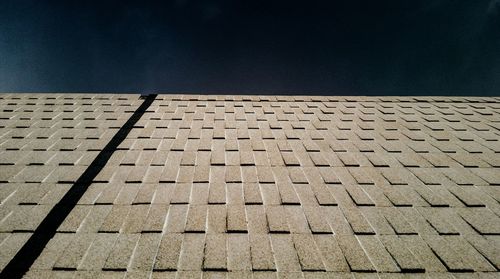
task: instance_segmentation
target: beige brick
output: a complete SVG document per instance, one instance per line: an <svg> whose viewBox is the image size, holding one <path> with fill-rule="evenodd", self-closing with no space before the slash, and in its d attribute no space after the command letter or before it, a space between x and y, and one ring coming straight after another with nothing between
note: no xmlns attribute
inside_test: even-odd
<svg viewBox="0 0 500 279"><path fill-rule="evenodd" d="M458 234L458 232L455 227L446 220L445 216L441 214L441 210L440 210L436 208L417 208L418 212L426 219L439 234Z"/></svg>
<svg viewBox="0 0 500 279"><path fill-rule="evenodd" d="M79 206L77 205L70 213L66 219L64 221L59 227L57 230L59 232L76 232L87 215L90 213L91 207L87 206ZM9 227L4 223L6 222L5 220L1 227ZM14 219L15 217L10 215L10 219Z"/></svg>
<svg viewBox="0 0 500 279"><path fill-rule="evenodd" d="M451 236L445 238L448 243L458 254L462 256L463 261L470 265L475 271L492 272L496 271L496 268L491 265L488 261L461 236Z"/></svg>
<svg viewBox="0 0 500 279"><path fill-rule="evenodd" d="M498 250L498 238L494 236L487 236L485 237L477 235L465 235L464 238L479 252L494 265L497 269L500 265L500 257L497 252Z"/></svg>
<svg viewBox="0 0 500 279"><path fill-rule="evenodd" d="M361 207L360 210L365 218L370 224L377 235L384 235L388 234L392 235L396 233L394 229L388 221L383 214L383 208L375 207L376 208L368 207Z"/></svg>
<svg viewBox="0 0 500 279"><path fill-rule="evenodd" d="M358 167L360 166L359 163L354 156L353 156L349 153L338 153L335 155L337 155L345 167Z"/></svg>
<svg viewBox="0 0 500 279"><path fill-rule="evenodd" d="M263 202L259 186L257 183L243 183L244 198L245 204L249 205L250 204L262 204Z"/></svg>
<svg viewBox="0 0 500 279"><path fill-rule="evenodd" d="M314 239L313 241L312 235L302 234L294 234L292 235L295 248L297 252L301 266L303 271L324 271L325 269L323 262L318 249L315 244Z"/></svg>
<svg viewBox="0 0 500 279"><path fill-rule="evenodd" d="M209 205L208 207L207 232L210 233L222 233L226 232L227 214L226 206L224 205Z"/></svg>
<svg viewBox="0 0 500 279"><path fill-rule="evenodd" d="M464 208L458 210L459 215L471 226L477 231L483 234L496 234L500 233L500 220L498 216L493 213L493 212L486 208Z"/></svg>
<svg viewBox="0 0 500 279"><path fill-rule="evenodd" d="M52 269L56 261L60 255L72 241L74 237L74 234L58 233L47 243L47 245L40 255L35 261L32 266L33 269ZM10 236L14 236L14 234L2 234L3 236L2 241L7 241L4 239ZM28 234L24 234L24 236L27 240ZM23 235L19 233L18 237L23 237ZM10 260L10 256L8 259L6 255L6 260ZM7 265L7 262L3 263ZM19 241L16 239L17 243ZM106 258L103 259L106 260Z"/></svg>
<svg viewBox="0 0 500 279"><path fill-rule="evenodd" d="M97 234L95 239L90 246L85 256L78 267L78 269L83 270L98 270L102 269L109 254L115 242L118 237L118 234Z"/></svg>
<svg viewBox="0 0 500 279"><path fill-rule="evenodd" d="M134 199L133 204L151 204L153 199L154 194L156 191L157 184L145 183L140 185L140 188L136 195Z"/></svg>
<svg viewBox="0 0 500 279"><path fill-rule="evenodd" d="M105 270L121 270L125 271L127 268L137 242L139 241L140 234L121 234L118 238L103 268Z"/></svg>
<svg viewBox="0 0 500 279"><path fill-rule="evenodd" d="M247 205L246 208L248 224L248 230L250 234L265 234L269 232L268 224L267 223L265 210L263 205Z"/></svg>
<svg viewBox="0 0 500 279"><path fill-rule="evenodd" d="M211 162L210 160L211 165L225 165L225 156L224 151L219 150L215 150L211 152Z"/></svg>
<svg viewBox="0 0 500 279"><path fill-rule="evenodd" d="M140 188L138 184L126 184L121 187L120 191L116 197L116 198L113 203L116 204L132 204Z"/></svg>
<svg viewBox="0 0 500 279"><path fill-rule="evenodd" d="M323 179L326 184L340 184L340 181L337 175L335 174L334 169L330 168L319 168L321 175Z"/></svg>
<svg viewBox="0 0 500 279"><path fill-rule="evenodd" d="M129 268L132 270L151 271L157 252L158 248L161 238L161 234L157 233L148 233L146 234L141 234L131 262Z"/></svg>
<svg viewBox="0 0 500 279"><path fill-rule="evenodd" d="M277 270L280 272L285 272L290 271L297 272L301 271L301 267L299 261L291 236L286 234L271 234L270 236L273 249L275 257Z"/></svg>
<svg viewBox="0 0 500 279"><path fill-rule="evenodd" d="M187 220L185 230L187 232L205 232L206 228L206 223L208 210L206 205L190 205L189 208L187 215Z"/></svg>
<svg viewBox="0 0 500 279"><path fill-rule="evenodd" d="M206 165L197 165L194 170L193 178L193 182L196 183L206 183L210 182L210 167Z"/></svg>
<svg viewBox="0 0 500 279"><path fill-rule="evenodd" d="M94 206L89 214L87 215L79 229L79 232L84 233L97 233L99 229L103 223L105 219L110 212L113 206L109 205L104 205L102 206ZM43 212L43 210L38 209L37 211L39 212Z"/></svg>
<svg viewBox="0 0 500 279"><path fill-rule="evenodd" d="M122 228L122 232L125 233L139 233L142 231L143 225L148 215L149 209L150 209L150 205L133 205L131 208L129 213Z"/></svg>
<svg viewBox="0 0 500 279"><path fill-rule="evenodd" d="M222 204L226 203L226 186L224 182L214 182L209 184L209 190L208 203L211 204Z"/></svg>
<svg viewBox="0 0 500 279"><path fill-rule="evenodd" d="M242 182L241 177L241 170L239 166L227 166L226 169L226 183L240 183Z"/></svg>
<svg viewBox="0 0 500 279"><path fill-rule="evenodd" d="M400 237L401 240L406 248L409 249L422 265L426 272L445 272L446 268L440 260L439 260L431 249L421 237L416 235L406 235Z"/></svg>
<svg viewBox="0 0 500 279"><path fill-rule="evenodd" d="M226 160L225 164L228 166L238 166L241 164L240 161L240 155L236 147L236 150L234 151L227 151L225 152Z"/></svg>
<svg viewBox="0 0 500 279"><path fill-rule="evenodd" d="M84 256L85 256L86 252L90 246L97 234L76 234L71 242L61 254L57 261L56 261L53 268L64 269L76 269Z"/></svg>
<svg viewBox="0 0 500 279"><path fill-rule="evenodd" d="M281 152L281 155L284 162L285 166L300 166L300 163L296 156L295 156L293 152Z"/></svg>
<svg viewBox="0 0 500 279"><path fill-rule="evenodd" d="M230 232L247 232L247 225L245 207L242 205L228 205L227 208L227 231Z"/></svg>
<svg viewBox="0 0 500 279"><path fill-rule="evenodd" d="M250 233L249 236L251 252L252 270L262 271L267 270L276 270L274 261L273 252L270 243L269 234L256 234Z"/></svg>
<svg viewBox="0 0 500 279"><path fill-rule="evenodd" d="M448 243L445 239L446 236L427 235L423 235L422 237L426 243L439 258L446 266L449 271L471 271L473 270L470 264L465 262L460 255Z"/></svg>
<svg viewBox="0 0 500 279"><path fill-rule="evenodd" d="M196 158L197 152L193 151L184 151L182 154L182 158L180 164L182 166L194 166L196 162Z"/></svg>
<svg viewBox="0 0 500 279"><path fill-rule="evenodd" d="M132 168L131 168L125 181L127 183L139 183L143 182L143 179L146 173L147 169L147 167L145 166L136 166Z"/></svg>
<svg viewBox="0 0 500 279"><path fill-rule="evenodd" d="M337 202L335 198L330 191L328 186L324 184L318 184L314 183L312 184L311 185L311 190L313 191L316 198L319 204L325 206L332 206L337 205Z"/></svg>
<svg viewBox="0 0 500 279"><path fill-rule="evenodd" d="M292 204L300 204L300 201L293 187L290 182L278 182L276 185L279 191L282 205L283 204L291 205Z"/></svg>
<svg viewBox="0 0 500 279"><path fill-rule="evenodd" d="M168 206L166 205L161 204L159 205L152 205L149 211L148 216L142 228L142 232L155 232L162 233L165 222L165 219L167 215L168 211Z"/></svg>
<svg viewBox="0 0 500 279"><path fill-rule="evenodd" d="M194 181L194 175L195 167L193 166L181 166L179 169L179 174L177 178L177 182L180 183L193 183Z"/></svg>
<svg viewBox="0 0 500 279"><path fill-rule="evenodd" d="M265 166L257 166L257 170L258 180L259 183L273 183L275 182L273 174L270 168Z"/></svg>
<svg viewBox="0 0 500 279"><path fill-rule="evenodd" d="M311 233L311 229L309 228L308 223L305 216L304 217L303 209L297 206L284 206L286 217L290 231L290 233L295 234L295 233L300 234L309 234Z"/></svg>
<svg viewBox="0 0 500 279"><path fill-rule="evenodd" d="M397 234L418 234L415 230L397 208L389 207L385 207L387 208L382 208L380 209L382 213L388 222L389 222L396 233Z"/></svg>
<svg viewBox="0 0 500 279"><path fill-rule="evenodd" d="M325 215L326 216L324 216L330 225L332 229L334 234L339 235L352 235L353 231L350 225L344 216L340 208L336 207L324 207Z"/></svg>
<svg viewBox="0 0 500 279"><path fill-rule="evenodd" d="M168 164L168 160L167 163L164 169L162 174L160 175L159 182L162 183L172 183L176 182L179 170L179 166L175 165L172 165Z"/></svg>
<svg viewBox="0 0 500 279"><path fill-rule="evenodd" d="M355 234L375 234L375 232L369 223L362 214L360 210L358 208L354 207L346 207L342 209L343 212L345 217L351 226Z"/></svg>
<svg viewBox="0 0 500 279"><path fill-rule="evenodd" d="M289 228L288 224L286 220L286 214L283 206L266 206L266 214L270 233L280 233L289 232Z"/></svg>
<svg viewBox="0 0 500 279"><path fill-rule="evenodd" d="M104 188L104 189L95 202L97 204L113 204L124 185L120 183L110 183L112 184L108 184L106 188Z"/></svg>
<svg viewBox="0 0 500 279"><path fill-rule="evenodd" d="M131 206L127 205L114 205L101 226L98 231L99 232L110 232L108 233L115 232L120 232L125 220L127 217L131 208Z"/></svg>
<svg viewBox="0 0 500 279"><path fill-rule="evenodd" d="M254 157L253 156L253 152L249 151L241 151L240 153L239 151L240 159L240 164L243 166L251 166L255 165Z"/></svg>
<svg viewBox="0 0 500 279"><path fill-rule="evenodd" d="M264 204L267 205L277 205L281 204L281 200L278 189L277 188L275 184L260 184L260 187Z"/></svg>
<svg viewBox="0 0 500 279"><path fill-rule="evenodd" d="M289 167L288 169L290 177L291 182L295 184L307 184L308 182L308 181L302 169L303 168L295 167Z"/></svg>
<svg viewBox="0 0 500 279"><path fill-rule="evenodd" d="M184 232L186 224L186 219L188 207L187 205L171 205L169 209L168 214L166 221L166 225L165 230L168 233L179 233Z"/></svg>
<svg viewBox="0 0 500 279"><path fill-rule="evenodd" d="M313 233L332 233L332 230L325 216L327 212L324 207L308 206L304 206L303 209L304 212L308 222L310 228Z"/></svg>
<svg viewBox="0 0 500 279"><path fill-rule="evenodd" d="M206 237L206 243L205 243L203 267L204 270L227 270L227 265L226 242L226 234L208 234Z"/></svg>
<svg viewBox="0 0 500 279"><path fill-rule="evenodd" d="M192 186L191 195L190 199L189 204L194 205L204 205L208 204L208 193L209 187L207 183L194 183Z"/></svg>
<svg viewBox="0 0 500 279"><path fill-rule="evenodd" d="M243 183L255 183L259 182L257 172L257 168L254 166L243 166L241 167L241 171L242 179Z"/></svg>
<svg viewBox="0 0 500 279"><path fill-rule="evenodd" d="M349 270L349 267L339 246L336 240L333 236L329 235L324 235L318 234L313 236L313 237L321 254L326 271L333 271L344 272Z"/></svg>
<svg viewBox="0 0 500 279"><path fill-rule="evenodd" d="M293 187L298 196L300 200L300 204L303 205L312 205L316 206L319 205L318 201L315 196L309 184L293 184Z"/></svg>
<svg viewBox="0 0 500 279"><path fill-rule="evenodd" d="M250 246L247 234L227 234L227 256L228 254L227 267L229 271L251 270L252 266L251 263Z"/></svg>
<svg viewBox="0 0 500 279"><path fill-rule="evenodd" d="M343 252L346 259L349 264L351 271L366 272L371 272L375 271L375 269L367 256L360 245L356 237L344 235L345 236L337 236L336 239L339 245Z"/></svg>
<svg viewBox="0 0 500 279"><path fill-rule="evenodd" d="M191 183L177 183L174 188L170 202L172 204L185 204L189 203L191 193L192 185Z"/></svg>
<svg viewBox="0 0 500 279"><path fill-rule="evenodd" d="M384 245L387 250L392 256L398 264L402 271L414 271L412 272L421 271L426 271L423 267L411 252L406 248L404 244L397 236L391 235L383 235L378 237Z"/></svg>
<svg viewBox="0 0 500 279"><path fill-rule="evenodd" d="M181 251L181 247L183 239L183 235L179 233L167 233L163 235L155 260L154 266L154 270L161 271L173 271L177 270L179 258Z"/></svg>
<svg viewBox="0 0 500 279"><path fill-rule="evenodd" d="M312 161L315 167L329 167L330 165L330 164L326 158L319 152L310 152L312 153L308 153L308 155Z"/></svg>
<svg viewBox="0 0 500 279"><path fill-rule="evenodd" d="M178 270L195 271L201 270L203 261L204 254L205 238L205 234L184 234L180 256L178 266Z"/></svg>

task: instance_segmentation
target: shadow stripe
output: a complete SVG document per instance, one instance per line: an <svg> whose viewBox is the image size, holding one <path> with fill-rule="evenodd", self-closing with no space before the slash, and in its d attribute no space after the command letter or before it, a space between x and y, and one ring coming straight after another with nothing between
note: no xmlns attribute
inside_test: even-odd
<svg viewBox="0 0 500 279"><path fill-rule="evenodd" d="M42 252L46 245L55 234L57 229L69 214L95 178L106 164L114 152L127 136L134 126L154 101L157 95L155 94L149 94L143 102L103 149L58 203L53 207L28 240L7 265L0 274L0 278L22 278L23 276Z"/></svg>

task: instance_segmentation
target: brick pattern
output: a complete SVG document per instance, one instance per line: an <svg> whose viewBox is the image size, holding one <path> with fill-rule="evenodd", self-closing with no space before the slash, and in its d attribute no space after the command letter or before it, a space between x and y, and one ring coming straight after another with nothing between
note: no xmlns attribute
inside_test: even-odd
<svg viewBox="0 0 500 279"><path fill-rule="evenodd" d="M0 269L4 268L10 260L26 242L40 223L47 215L52 208L63 196L135 110L143 102L133 95L51 94L0 94L0 255ZM94 216L87 220L84 231L92 231L99 219L109 213L109 208L92 209L88 207L77 207L60 231L73 231L80 226L80 222L92 210ZM63 268L79 263L86 250L95 240L95 235L83 233L81 238L62 237L66 240L74 242L72 255L50 263L55 268ZM51 251L52 255L60 251Z"/></svg>
<svg viewBox="0 0 500 279"><path fill-rule="evenodd" d="M70 214L26 276L37 278L57 276L92 277L106 275L119 277L134 276L149 278L219 277L224 278L319 278L368 276L367 272L380 277L424 272L427 277L466 276L496 277L499 268L500 196L497 189L500 184L500 98L424 97L347 97L159 95L109 161ZM52 207L141 102L136 95L17 95L0 95L0 268L6 265Z"/></svg>

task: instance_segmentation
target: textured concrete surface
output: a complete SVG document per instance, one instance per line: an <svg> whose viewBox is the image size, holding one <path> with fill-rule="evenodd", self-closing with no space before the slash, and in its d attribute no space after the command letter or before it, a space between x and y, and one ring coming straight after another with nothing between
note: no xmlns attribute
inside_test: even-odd
<svg viewBox="0 0 500 279"><path fill-rule="evenodd" d="M27 278L91 278L104 276L114 278L386 278L410 276L432 278L497 278L500 265L500 98L432 97L347 97L159 95L111 157L27 273ZM138 95L102 94L0 94L0 270L5 267L45 217L142 102Z"/></svg>

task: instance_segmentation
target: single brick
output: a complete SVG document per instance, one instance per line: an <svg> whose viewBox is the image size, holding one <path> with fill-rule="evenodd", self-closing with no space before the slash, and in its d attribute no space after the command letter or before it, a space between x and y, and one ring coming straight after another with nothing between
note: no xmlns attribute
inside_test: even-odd
<svg viewBox="0 0 500 279"><path fill-rule="evenodd" d="M285 233L289 232L289 227L286 219L286 215L283 206L266 206L266 214L270 233Z"/></svg>
<svg viewBox="0 0 500 279"><path fill-rule="evenodd" d="M102 270L121 270L125 271L127 268L137 242L139 241L140 234L121 234L118 238L108 257L104 266Z"/></svg>
<svg viewBox="0 0 500 279"><path fill-rule="evenodd" d="M179 233L166 233L162 237L155 260L153 270L160 271L173 271L177 270L179 258L181 251L181 247L183 240L183 235Z"/></svg>
<svg viewBox="0 0 500 279"><path fill-rule="evenodd" d="M203 270L227 270L226 240L226 234L207 234L206 239L204 253Z"/></svg>
<svg viewBox="0 0 500 279"><path fill-rule="evenodd" d="M251 252L252 270L260 271L271 270L276 270L274 261L273 252L270 243L269 234L264 234L250 233L249 236Z"/></svg>
<svg viewBox="0 0 500 279"><path fill-rule="evenodd" d="M227 234L227 254L228 258L227 265L228 270L230 271L251 270L252 267L251 262L250 250L250 246L247 234Z"/></svg>
<svg viewBox="0 0 500 279"><path fill-rule="evenodd" d="M324 271L325 269L318 249L315 244L314 239L313 241L312 235L304 234L293 234L293 239L294 245L298 255L301 266L303 271Z"/></svg>

